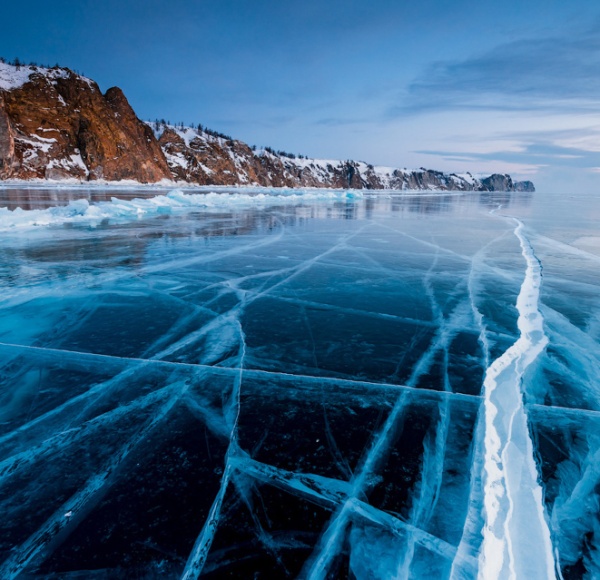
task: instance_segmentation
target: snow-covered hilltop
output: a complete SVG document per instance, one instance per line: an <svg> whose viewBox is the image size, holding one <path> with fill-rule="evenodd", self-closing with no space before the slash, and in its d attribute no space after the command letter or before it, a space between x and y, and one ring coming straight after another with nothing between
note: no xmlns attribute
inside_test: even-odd
<svg viewBox="0 0 600 580"><path fill-rule="evenodd" d="M73 178L84 181L101 179L112 180L132 179L142 182L154 182L172 177L163 154L151 130L138 119L120 89L114 87L102 94L96 82L64 68L48 68L0 63L0 179L64 179Z"/></svg>
<svg viewBox="0 0 600 580"><path fill-rule="evenodd" d="M144 123L138 119L121 90L113 86L103 95L95 82L66 68L48 68L0 63L0 179L64 179L117 181L127 179L148 183L168 180L205 185L255 185L277 187L318 187L335 188L486 191L534 191L532 182L513 182L510 176L496 174L480 180L469 174L448 174L423 168L414 171L371 165L363 162L313 159L249 147L246 143L205 130L167 125L163 123Z"/></svg>
<svg viewBox="0 0 600 580"><path fill-rule="evenodd" d="M485 191L511 191L520 190L533 191L533 184L529 182L513 182L510 176L498 174L479 180L470 174L448 174L423 168L416 170L399 169L368 164L364 162L314 159L266 150L256 150L241 141L215 135L200 129L167 125L159 123L149 123L164 153L171 172L177 180L209 185L252 185L296 187L314 187L372 189Z"/></svg>

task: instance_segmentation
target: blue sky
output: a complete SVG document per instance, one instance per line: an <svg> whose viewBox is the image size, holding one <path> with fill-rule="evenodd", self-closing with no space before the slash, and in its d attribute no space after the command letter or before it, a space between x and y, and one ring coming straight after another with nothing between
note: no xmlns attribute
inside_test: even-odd
<svg viewBox="0 0 600 580"><path fill-rule="evenodd" d="M94 78L104 90L114 85L121 86L140 118L200 123L251 143L317 157L358 159L377 164L412 168L422 166L449 171L504 172L534 180L539 190L564 189L600 190L600 4L595 0L510 0L332 1L240 0L33 1L4 5L0 56L67 66Z"/></svg>

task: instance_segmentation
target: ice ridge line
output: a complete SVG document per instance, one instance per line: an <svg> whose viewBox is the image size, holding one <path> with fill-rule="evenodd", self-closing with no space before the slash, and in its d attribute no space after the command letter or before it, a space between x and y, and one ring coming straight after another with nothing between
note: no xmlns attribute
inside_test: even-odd
<svg viewBox="0 0 600 580"><path fill-rule="evenodd" d="M246 353L246 339L241 324L237 320L237 325L240 336L240 362L228 410L225 415L230 427L230 442L226 454L224 472L219 491L212 505L208 516L189 556L180 580L194 580L200 576L218 529L223 503L234 469L232 465L232 460L239 452L237 432L241 406L240 399Z"/></svg>
<svg viewBox="0 0 600 580"><path fill-rule="evenodd" d="M556 577L556 567L548 523L544 512L543 493L540 485L523 401L522 380L526 370L546 347L548 339L544 332L542 316L538 308L542 269L531 244L523 232L523 222L513 218L516 225L514 232L519 241L526 264L526 271L516 303L520 336L514 344L488 367L484 381L484 416L485 420L483 477L484 481L484 513L483 542L480 553L478 577L485 580L500 579L518 580L522 578L545 580Z"/></svg>

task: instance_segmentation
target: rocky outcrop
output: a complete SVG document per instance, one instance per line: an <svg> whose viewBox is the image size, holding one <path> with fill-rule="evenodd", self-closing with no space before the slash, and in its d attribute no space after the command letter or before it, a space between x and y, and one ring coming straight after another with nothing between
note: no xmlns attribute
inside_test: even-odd
<svg viewBox="0 0 600 580"><path fill-rule="evenodd" d="M257 185L271 187L309 187L416 190L503 191L534 191L532 182L515 182L507 175L495 175L479 180L468 174L448 174L423 168L415 171L375 166L363 162L313 159L251 148L245 143L211 132L190 128L144 123L137 118L122 91L114 86L103 94L95 82L65 68L17 67L0 62L0 179L65 179L118 181L128 179L144 183L153 183L164 179L203 185Z"/></svg>
<svg viewBox="0 0 600 580"><path fill-rule="evenodd" d="M507 174L494 174L481 180L480 191L507 191L530 192L535 192L534 184L530 181L519 181L513 182L512 178Z"/></svg>
<svg viewBox="0 0 600 580"><path fill-rule="evenodd" d="M521 192L535 192L535 187L532 181L518 181L514 183L514 191Z"/></svg>
<svg viewBox="0 0 600 580"><path fill-rule="evenodd" d="M242 142L187 127L177 127L161 124L150 124L165 154L168 164L175 179L203 185L257 185L269 187L316 187L370 189L468 191L534 191L533 184L529 182L513 182L510 176L495 174L483 179L477 179L471 174L449 174L429 169L409 170L375 166L362 162L313 159L293 156L268 150L255 150Z"/></svg>
<svg viewBox="0 0 600 580"><path fill-rule="evenodd" d="M512 180L509 175L494 174L490 176L481 180L481 187L483 191L512 191L514 188Z"/></svg>
<svg viewBox="0 0 600 580"><path fill-rule="evenodd" d="M0 91L0 177L4 174L10 174L15 157L14 135L9 118L4 105L4 99L2 94Z"/></svg>
<svg viewBox="0 0 600 580"><path fill-rule="evenodd" d="M83 180L105 179L110 180L132 179L142 182L155 182L163 178L170 179L171 174L163 154L149 127L138 119L120 89L112 88L103 95L96 83L67 69L39 69L35 67L20 67L29 70L27 77L13 80L12 87L5 77L4 89L0 88L0 178L29 178L60 179L74 177Z"/></svg>

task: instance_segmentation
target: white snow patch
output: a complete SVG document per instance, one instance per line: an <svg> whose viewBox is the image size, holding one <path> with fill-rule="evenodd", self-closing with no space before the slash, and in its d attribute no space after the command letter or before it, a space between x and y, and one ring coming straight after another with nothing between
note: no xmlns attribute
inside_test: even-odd
<svg viewBox="0 0 600 580"><path fill-rule="evenodd" d="M36 71L31 67L27 66L20 66L19 68L5 63L0 63L0 89L7 90L18 88L27 82L31 74Z"/></svg>
<svg viewBox="0 0 600 580"><path fill-rule="evenodd" d="M31 134L32 139L27 139L23 137L17 137L15 141L26 144L30 146L24 153L24 160L29 161L37 157L41 154L47 154L50 150L52 146L56 142L56 138L45 138L35 134Z"/></svg>
<svg viewBox="0 0 600 580"><path fill-rule="evenodd" d="M188 167L188 162L180 152L175 153L168 153L167 151L163 151L169 165L174 166L179 166L185 169Z"/></svg>
<svg viewBox="0 0 600 580"><path fill-rule="evenodd" d="M36 66L22 65L18 67L7 63L0 63L0 89L7 90L12 90L20 87L30 80L31 75L35 73L43 75L51 82L61 78L67 78L73 75L87 83L90 88L94 88L94 81L81 75L78 75L64 68L48 68ZM59 95L59 100L61 104L66 105L63 99Z"/></svg>
<svg viewBox="0 0 600 580"><path fill-rule="evenodd" d="M477 182L476 181L472 174L469 172L465 172L467 173L459 173L453 174L456 176L470 184L473 185Z"/></svg>
<svg viewBox="0 0 600 580"><path fill-rule="evenodd" d="M212 169L205 165L200 162L197 163L206 174L211 174L215 172Z"/></svg>
<svg viewBox="0 0 600 580"><path fill-rule="evenodd" d="M87 174L88 171L81 157L80 153L75 153L67 157L59 159L53 159L49 161L48 167L49 169L57 167L67 170L78 168L83 170Z"/></svg>

